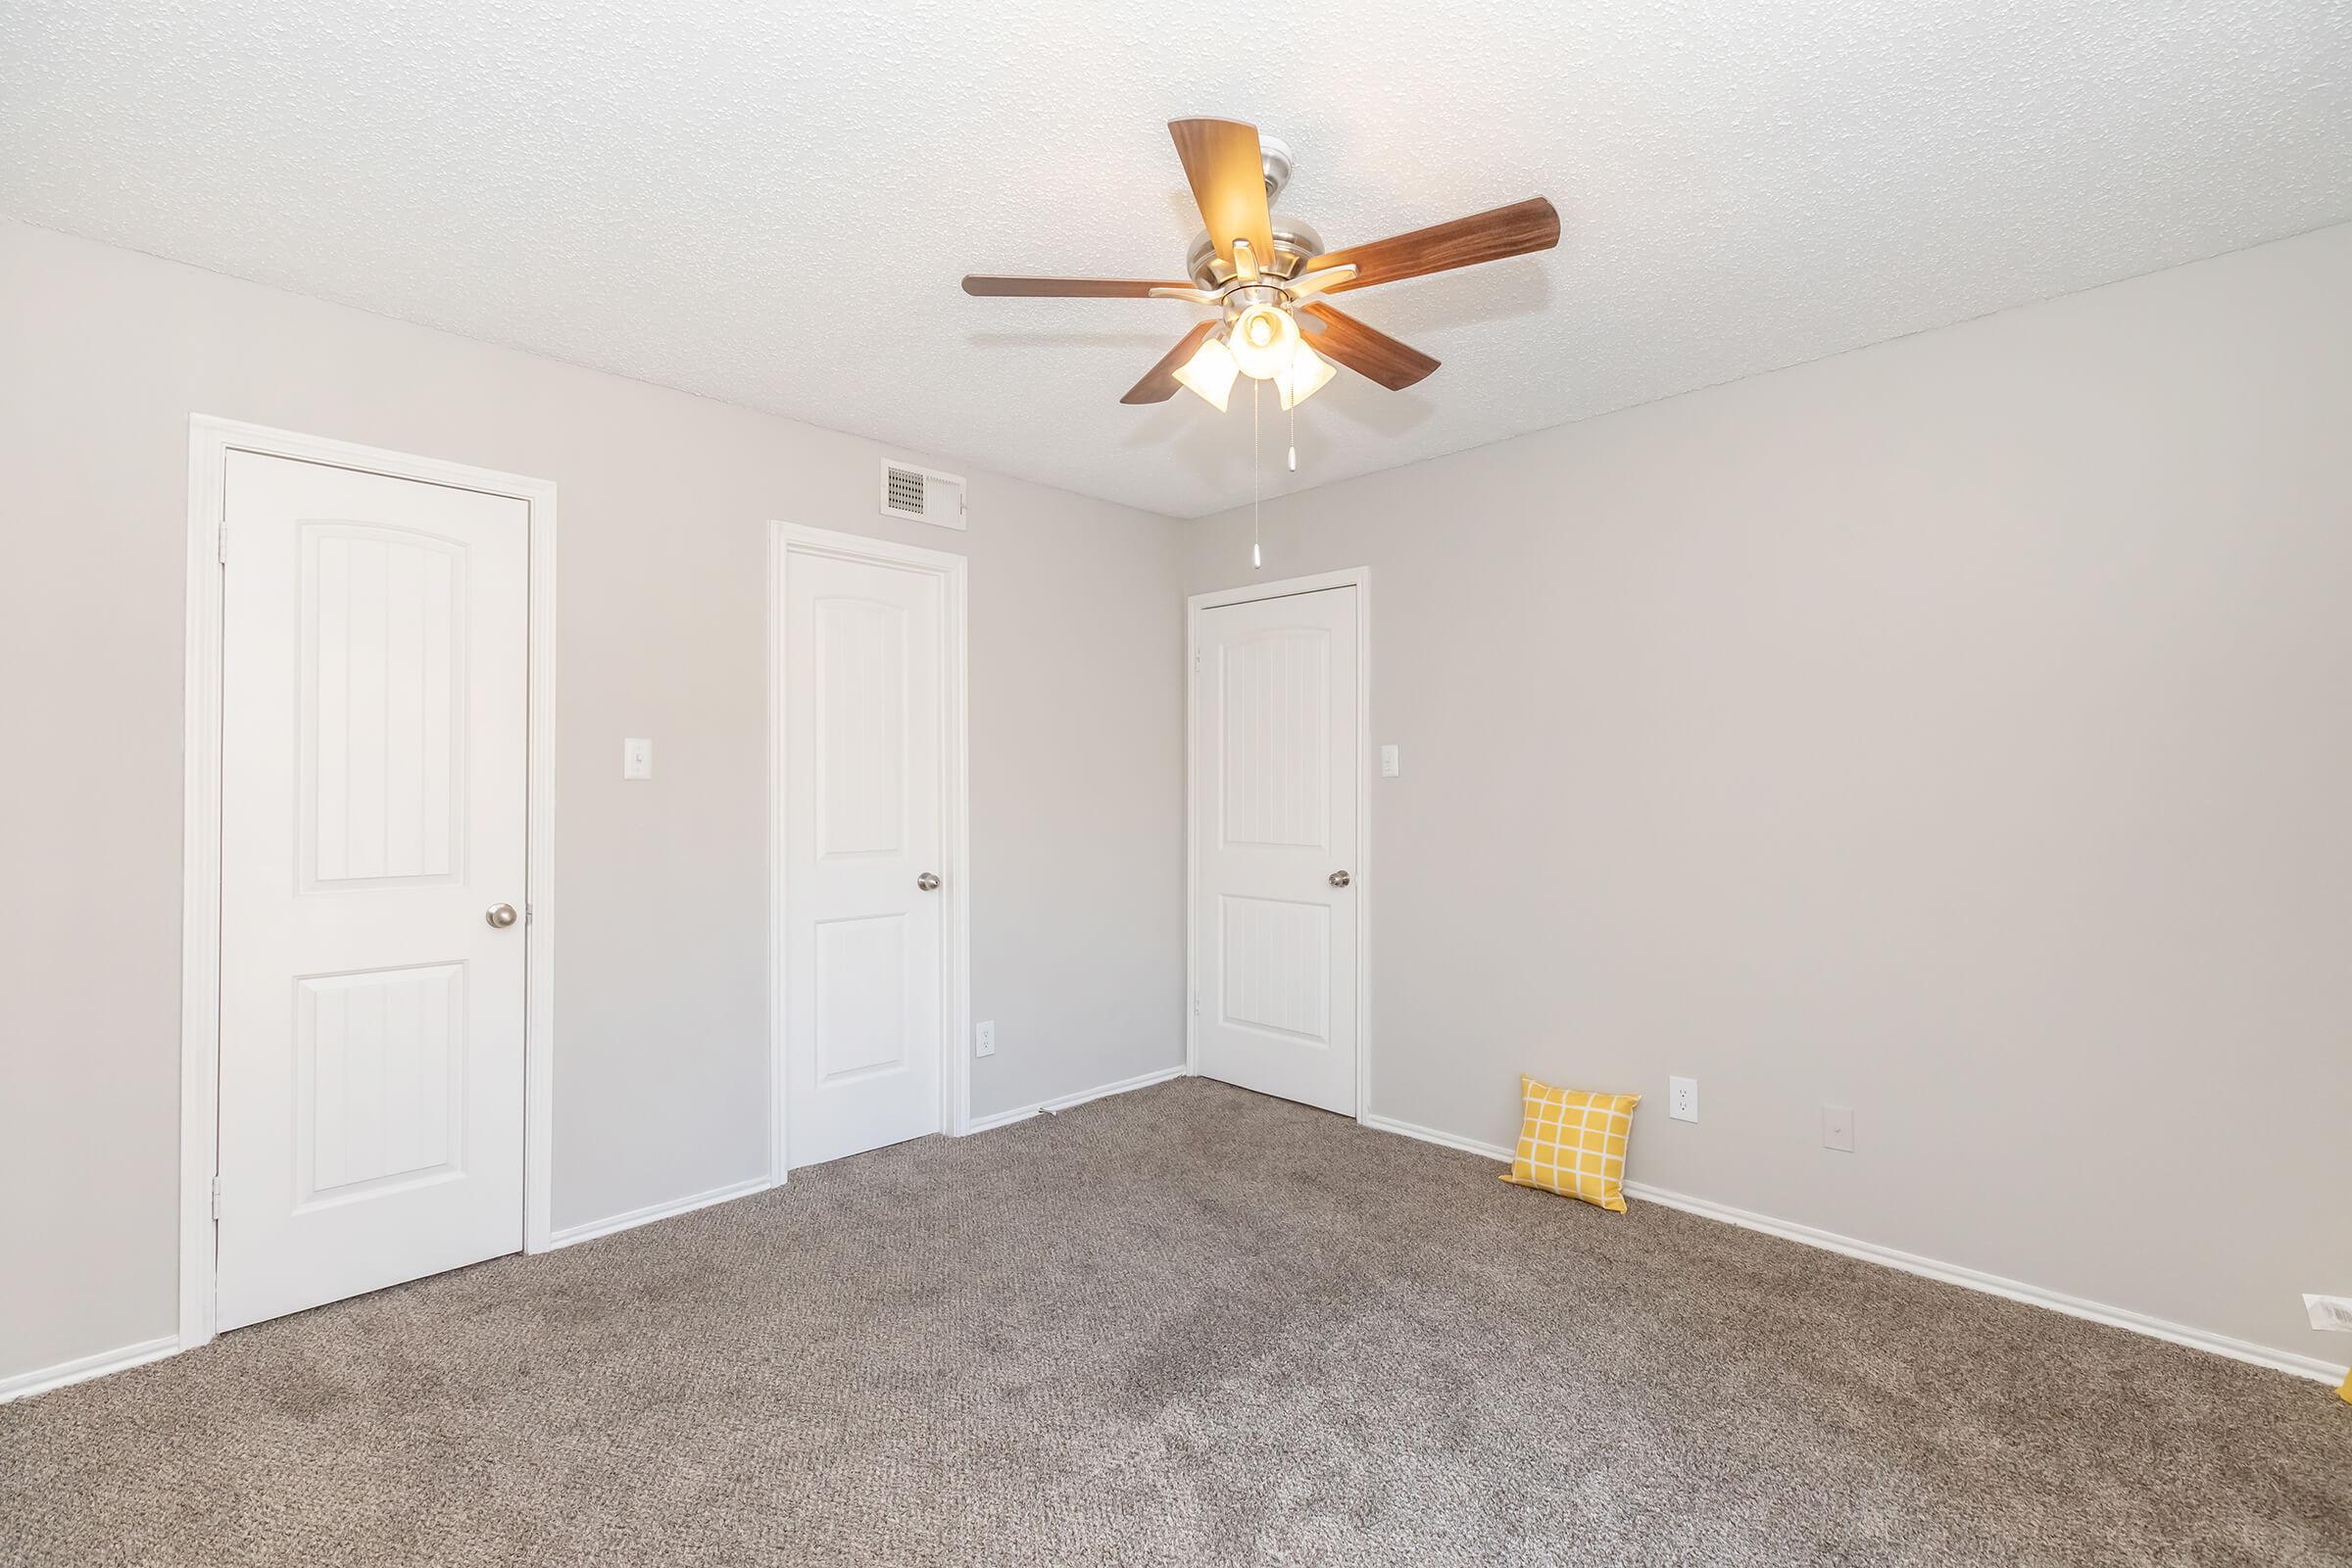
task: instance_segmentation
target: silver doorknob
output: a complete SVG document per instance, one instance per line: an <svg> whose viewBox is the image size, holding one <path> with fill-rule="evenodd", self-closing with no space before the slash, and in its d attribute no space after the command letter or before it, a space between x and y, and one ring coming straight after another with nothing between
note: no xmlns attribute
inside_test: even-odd
<svg viewBox="0 0 2352 1568"><path fill-rule="evenodd" d="M1345 869L1332 872L1327 879L1330 885L1336 888L1347 888L1350 883L1350 874Z"/></svg>
<svg viewBox="0 0 2352 1568"><path fill-rule="evenodd" d="M940 884L940 879L936 874L929 872L924 872L917 877L917 889L927 892L938 890Z"/></svg>
<svg viewBox="0 0 2352 1568"><path fill-rule="evenodd" d="M518 917L517 911L512 904L501 903L484 911L487 925L497 929L504 929L514 925Z"/></svg>

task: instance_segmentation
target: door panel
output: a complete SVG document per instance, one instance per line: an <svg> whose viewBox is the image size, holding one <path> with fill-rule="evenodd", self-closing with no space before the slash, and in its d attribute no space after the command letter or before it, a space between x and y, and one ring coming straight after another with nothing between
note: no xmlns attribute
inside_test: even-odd
<svg viewBox="0 0 2352 1568"><path fill-rule="evenodd" d="M1211 609L1200 615L1193 783L1200 835L1200 930L1193 936L1200 1000L1196 1035L1202 1073L1350 1115L1357 1109L1356 893L1354 889L1358 768L1356 590L1348 587ZM1333 873L1346 871L1348 886L1334 886Z"/></svg>
<svg viewBox="0 0 2352 1568"><path fill-rule="evenodd" d="M303 809L310 883L449 876L464 830L463 714L466 670L464 603L466 558L462 549L412 533L309 521L298 526L303 558Z"/></svg>
<svg viewBox="0 0 2352 1568"><path fill-rule="evenodd" d="M817 841L825 858L902 854L906 848L906 653L909 636L905 609L895 604L826 593L812 600L810 637L816 698L811 734L817 741Z"/></svg>
<svg viewBox="0 0 2352 1568"><path fill-rule="evenodd" d="M942 1130L943 892L918 885L925 873L945 878L943 586L934 573L795 550L786 553L784 597L784 906L787 1153L792 1166L815 1163Z"/></svg>
<svg viewBox="0 0 2352 1568"><path fill-rule="evenodd" d="M906 960L908 916L895 913L862 918L819 921L815 928L814 976L816 1077L821 1087L858 1075L906 1065L907 1056L906 1001L910 980Z"/></svg>
<svg viewBox="0 0 2352 1568"><path fill-rule="evenodd" d="M1331 844L1331 728L1332 630L1321 626L1268 628L1223 643L1219 698L1223 720L1219 777L1223 803L1221 844L1327 850Z"/></svg>
<svg viewBox="0 0 2352 1568"><path fill-rule="evenodd" d="M458 963L356 974L309 977L297 982L296 1209L346 1197L373 1184L463 1171L452 1157L465 1146L465 969Z"/></svg>
<svg viewBox="0 0 2352 1568"><path fill-rule="evenodd" d="M528 506L517 500L278 458L232 452L227 459L223 618L222 933L218 1321L223 1330L516 1250L522 1241L524 957L522 928L493 929L484 911L524 898Z"/></svg>
<svg viewBox="0 0 2352 1568"><path fill-rule="evenodd" d="M1329 1043L1329 979L1331 972L1331 910L1325 905L1225 895L1221 899L1222 938L1219 1020L1227 1025L1271 1030L1320 1045Z"/></svg>

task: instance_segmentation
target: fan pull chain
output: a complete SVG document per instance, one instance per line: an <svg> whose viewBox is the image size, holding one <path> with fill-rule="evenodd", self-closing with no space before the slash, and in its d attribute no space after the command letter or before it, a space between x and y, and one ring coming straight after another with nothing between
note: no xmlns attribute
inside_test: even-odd
<svg viewBox="0 0 2352 1568"><path fill-rule="evenodd" d="M1251 382L1252 416L1252 558L1253 569L1262 569L1262 558L1259 523L1260 489L1259 470L1259 418L1261 382L1253 378Z"/></svg>

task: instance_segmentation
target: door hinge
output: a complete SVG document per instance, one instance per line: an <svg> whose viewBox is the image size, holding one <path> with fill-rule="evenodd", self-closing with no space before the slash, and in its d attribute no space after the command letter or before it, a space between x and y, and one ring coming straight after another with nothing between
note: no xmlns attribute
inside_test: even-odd
<svg viewBox="0 0 2352 1568"><path fill-rule="evenodd" d="M219 564L225 565L227 554L227 536L224 522L220 527L217 533L217 557Z"/></svg>
<svg viewBox="0 0 2352 1568"><path fill-rule="evenodd" d="M211 1217L217 1222L221 1216L222 1188L220 1178L217 1176L211 1182Z"/></svg>
<svg viewBox="0 0 2352 1568"><path fill-rule="evenodd" d="M1199 1016L1200 1012L1200 995L1197 989L1192 995L1192 1012L1195 1017Z"/></svg>

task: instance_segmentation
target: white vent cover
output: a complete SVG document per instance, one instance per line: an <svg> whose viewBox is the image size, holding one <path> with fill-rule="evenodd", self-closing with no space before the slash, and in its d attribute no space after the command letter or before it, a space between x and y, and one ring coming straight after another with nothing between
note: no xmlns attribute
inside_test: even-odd
<svg viewBox="0 0 2352 1568"><path fill-rule="evenodd" d="M957 529L966 528L964 480L959 476L887 461L881 465L879 510L884 515Z"/></svg>

